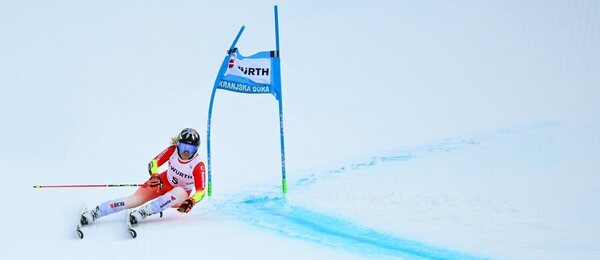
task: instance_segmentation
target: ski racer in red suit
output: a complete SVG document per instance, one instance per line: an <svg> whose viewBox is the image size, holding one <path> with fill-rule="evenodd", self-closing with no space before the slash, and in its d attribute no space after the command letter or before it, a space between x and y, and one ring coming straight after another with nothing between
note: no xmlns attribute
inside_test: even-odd
<svg viewBox="0 0 600 260"><path fill-rule="evenodd" d="M149 216L163 211L172 207L183 213L188 213L196 203L203 199L205 192L205 166L198 152L200 137L197 131L191 128L187 128L182 130L178 137L172 139L172 144L154 158L149 164L150 178L131 196L107 201L89 210L83 212L80 218L80 223L85 226L104 216L128 209L138 207L147 202L151 202L131 212L129 216L131 223L135 223ZM168 162L167 170L159 174L152 170ZM196 193L191 195L194 188Z"/></svg>

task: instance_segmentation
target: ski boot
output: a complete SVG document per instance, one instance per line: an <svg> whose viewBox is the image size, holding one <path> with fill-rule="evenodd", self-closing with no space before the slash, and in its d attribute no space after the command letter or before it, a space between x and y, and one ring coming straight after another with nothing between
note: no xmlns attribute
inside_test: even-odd
<svg viewBox="0 0 600 260"><path fill-rule="evenodd" d="M148 204L136 210L131 211L129 215L129 220L131 224L135 224L149 216L156 214L152 209L149 204Z"/></svg>
<svg viewBox="0 0 600 260"><path fill-rule="evenodd" d="M87 225L95 221L101 217L102 217L99 206L98 206L93 209L84 211L80 217L80 224L83 225Z"/></svg>

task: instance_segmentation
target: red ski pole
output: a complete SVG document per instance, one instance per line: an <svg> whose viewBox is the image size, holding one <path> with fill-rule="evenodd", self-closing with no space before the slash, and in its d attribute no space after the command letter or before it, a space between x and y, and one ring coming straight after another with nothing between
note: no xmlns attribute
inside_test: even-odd
<svg viewBox="0 0 600 260"><path fill-rule="evenodd" d="M102 188L115 187L147 187L147 185L145 184L85 184L81 185L36 185L32 187L36 189L49 188L87 188L98 187Z"/></svg>

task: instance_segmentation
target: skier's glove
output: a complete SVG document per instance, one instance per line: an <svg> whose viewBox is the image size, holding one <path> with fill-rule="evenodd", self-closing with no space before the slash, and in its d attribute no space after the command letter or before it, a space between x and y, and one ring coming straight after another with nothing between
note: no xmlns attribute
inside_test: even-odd
<svg viewBox="0 0 600 260"><path fill-rule="evenodd" d="M163 185L162 180L161 180L159 175L152 175L148 181L148 183L149 187L153 188L156 192L159 192L161 188L162 190Z"/></svg>
<svg viewBox="0 0 600 260"><path fill-rule="evenodd" d="M193 198L189 198L182 202L182 203L177 210L182 213L187 213L191 210L195 203Z"/></svg>

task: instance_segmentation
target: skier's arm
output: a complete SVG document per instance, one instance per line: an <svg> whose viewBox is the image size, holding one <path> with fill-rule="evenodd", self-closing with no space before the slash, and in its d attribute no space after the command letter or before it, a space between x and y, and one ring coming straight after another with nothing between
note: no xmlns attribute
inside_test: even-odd
<svg viewBox="0 0 600 260"><path fill-rule="evenodd" d="M205 194L205 166L203 162L199 162L194 168L192 173L193 173L195 183L195 190L196 190L195 194L190 197L194 200L194 204L202 200Z"/></svg>
<svg viewBox="0 0 600 260"><path fill-rule="evenodd" d="M205 195L205 190L201 190L203 191L198 191L193 195L191 196L191 200L192 199L194 203L196 203L202 200Z"/></svg>
<svg viewBox="0 0 600 260"><path fill-rule="evenodd" d="M194 168L192 172L194 177L196 193L182 203L178 209L179 212L188 213L196 203L202 200L205 194L205 167L203 162L199 162Z"/></svg>
<svg viewBox="0 0 600 260"><path fill-rule="evenodd" d="M157 174L157 172L152 172L153 167L155 169L167 162L171 155L175 152L176 148L177 147L173 145L168 147L159 154L152 159L149 164L148 167L149 174ZM156 165L153 165L154 161L156 161Z"/></svg>

